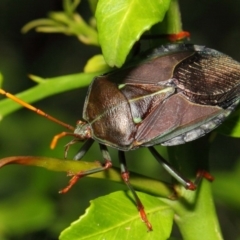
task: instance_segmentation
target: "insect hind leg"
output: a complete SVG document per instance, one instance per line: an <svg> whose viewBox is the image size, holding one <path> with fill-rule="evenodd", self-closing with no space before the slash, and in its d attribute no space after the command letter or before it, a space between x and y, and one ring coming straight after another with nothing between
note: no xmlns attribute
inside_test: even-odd
<svg viewBox="0 0 240 240"><path fill-rule="evenodd" d="M203 178L208 179L206 180L213 181L214 179L214 177L210 175L207 171L203 170L199 170L197 173L197 175L195 181L193 182L188 179L187 179L184 177L175 169L156 151L154 147L148 147L148 148L156 160L162 165L165 170L188 190L196 190L197 187L202 179Z"/></svg>

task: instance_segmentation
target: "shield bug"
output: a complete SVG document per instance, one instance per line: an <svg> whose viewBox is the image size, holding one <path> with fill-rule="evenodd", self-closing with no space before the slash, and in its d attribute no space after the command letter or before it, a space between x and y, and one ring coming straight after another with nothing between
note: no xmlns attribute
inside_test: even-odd
<svg viewBox="0 0 240 240"><path fill-rule="evenodd" d="M58 139L67 135L71 135L75 138L66 146L65 156L69 147L77 141L86 141L75 157L76 161L81 159L91 146L94 141L98 142L105 162L104 166L88 171L79 173L72 178L68 186L60 192L66 193L78 179L87 175L108 169L112 166L107 146L118 149L122 178L132 192L142 218L149 230L153 229L148 221L142 204L130 183L125 159L124 152L142 147L148 147L150 151L169 173L188 189L195 190L196 184L184 178L171 167L152 146L160 144L166 146L179 145L200 138L221 124L224 120L233 110L239 101L240 83L240 64L228 56L215 50L201 46L189 44L170 44L158 47L145 53L140 59L133 62L120 69L94 78L88 90L83 111L83 121L78 121L76 128L70 126L17 99L3 90L0 93L9 97L30 109L74 131L61 133L54 137L51 147L55 146ZM211 180L211 176L202 171L197 178L204 176Z"/></svg>

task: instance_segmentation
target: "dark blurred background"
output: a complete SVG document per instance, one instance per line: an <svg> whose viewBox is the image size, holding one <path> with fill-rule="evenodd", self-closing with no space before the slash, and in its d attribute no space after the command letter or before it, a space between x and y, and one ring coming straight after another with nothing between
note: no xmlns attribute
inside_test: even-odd
<svg viewBox="0 0 240 240"><path fill-rule="evenodd" d="M68 180L63 173L49 172L45 170L32 167L9 166L0 170L0 239L57 239L58 233L81 215L89 204L89 200L108 193L114 190L126 189L125 186L85 178L66 195L58 195L58 190L65 186ZM43 34L32 31L24 35L20 34L20 29L27 23L32 20L46 17L49 11L62 11L62 0L56 0L47 1L37 0L33 1L27 0L16 1L12 0L0 0L0 70L4 77L3 88L13 93L20 92L36 84L26 77L29 73L43 77L51 77L81 72L88 58L99 52L99 48L83 46L75 37L69 37L59 34ZM191 42L207 46L225 53L240 61L240 1L216 0L204 0L200 1L180 0L183 24L183 28L191 33ZM61 127L27 110L23 109L3 119L0 125L0 159L7 156L22 155L45 156L62 158L65 146L69 139L62 139L55 150L50 150L49 146L52 136L62 131ZM61 94L44 100L33 105L72 125L81 118L83 102L87 89L80 89ZM219 173L227 170L231 173L239 160L240 152L240 140L220 135L217 135L211 146L210 158L211 171ZM232 206L217 200L217 208L225 239L232 240L240 239L240 206ZM158 177L161 169L144 148L127 154L130 169L138 171L142 168L146 169L146 175ZM82 16L88 18L90 12L87 1L82 1L78 9ZM98 147L95 143L94 150L89 152L85 159L99 159ZM73 156L79 146L73 146L69 154ZM112 151L115 164L117 158L116 151ZM92 189L91 193L87 189Z"/></svg>

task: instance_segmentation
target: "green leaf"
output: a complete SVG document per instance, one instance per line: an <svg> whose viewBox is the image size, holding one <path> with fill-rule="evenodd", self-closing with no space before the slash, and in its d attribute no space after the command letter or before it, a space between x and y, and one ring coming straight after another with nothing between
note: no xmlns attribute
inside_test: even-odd
<svg viewBox="0 0 240 240"><path fill-rule="evenodd" d="M63 76L51 78L44 79L36 76L31 75L30 78L32 78L35 82L39 83L38 85L21 93L16 95L19 98L29 103L32 103L45 98L52 95L81 87L85 87L89 85L94 76L104 73L102 72L96 72L94 73L80 73ZM4 118L3 117L22 107L21 105L9 99L4 99L0 101L0 118Z"/></svg>
<svg viewBox="0 0 240 240"><path fill-rule="evenodd" d="M110 66L114 66L121 67L134 43L138 40L143 33L151 28L155 24L162 21L168 8L169 8L170 0L121 0L117 1L113 0L99 0L96 12L96 16L98 29L99 33L99 40L105 60Z"/></svg>
<svg viewBox="0 0 240 240"><path fill-rule="evenodd" d="M126 240L139 239L143 240L148 239L166 240L169 236L172 228L173 218L173 211L165 204L160 200L155 197L145 194L139 192L138 194L144 205L149 220L153 227L153 231L147 233L147 228L140 218L139 214L136 207L133 202L131 194L129 194L121 191L115 192L103 197L101 197L91 201L91 205L80 219L71 224L71 226L63 231L60 236L60 240L100 239L122 239Z"/></svg>
<svg viewBox="0 0 240 240"><path fill-rule="evenodd" d="M96 72L103 71L101 72L106 72L110 70L110 68L106 63L103 57L103 55L99 54L100 55L96 55L89 59L84 67L84 72L87 73Z"/></svg>

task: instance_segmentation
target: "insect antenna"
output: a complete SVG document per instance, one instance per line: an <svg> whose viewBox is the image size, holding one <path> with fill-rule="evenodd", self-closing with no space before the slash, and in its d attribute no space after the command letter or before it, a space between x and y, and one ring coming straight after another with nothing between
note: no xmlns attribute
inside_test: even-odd
<svg viewBox="0 0 240 240"><path fill-rule="evenodd" d="M0 88L0 94L1 94L10 99L21 105L30 110L37 113L38 114L60 125L72 131L74 131L74 127L55 118L39 109L35 107L20 99L12 94L7 92L4 90Z"/></svg>

